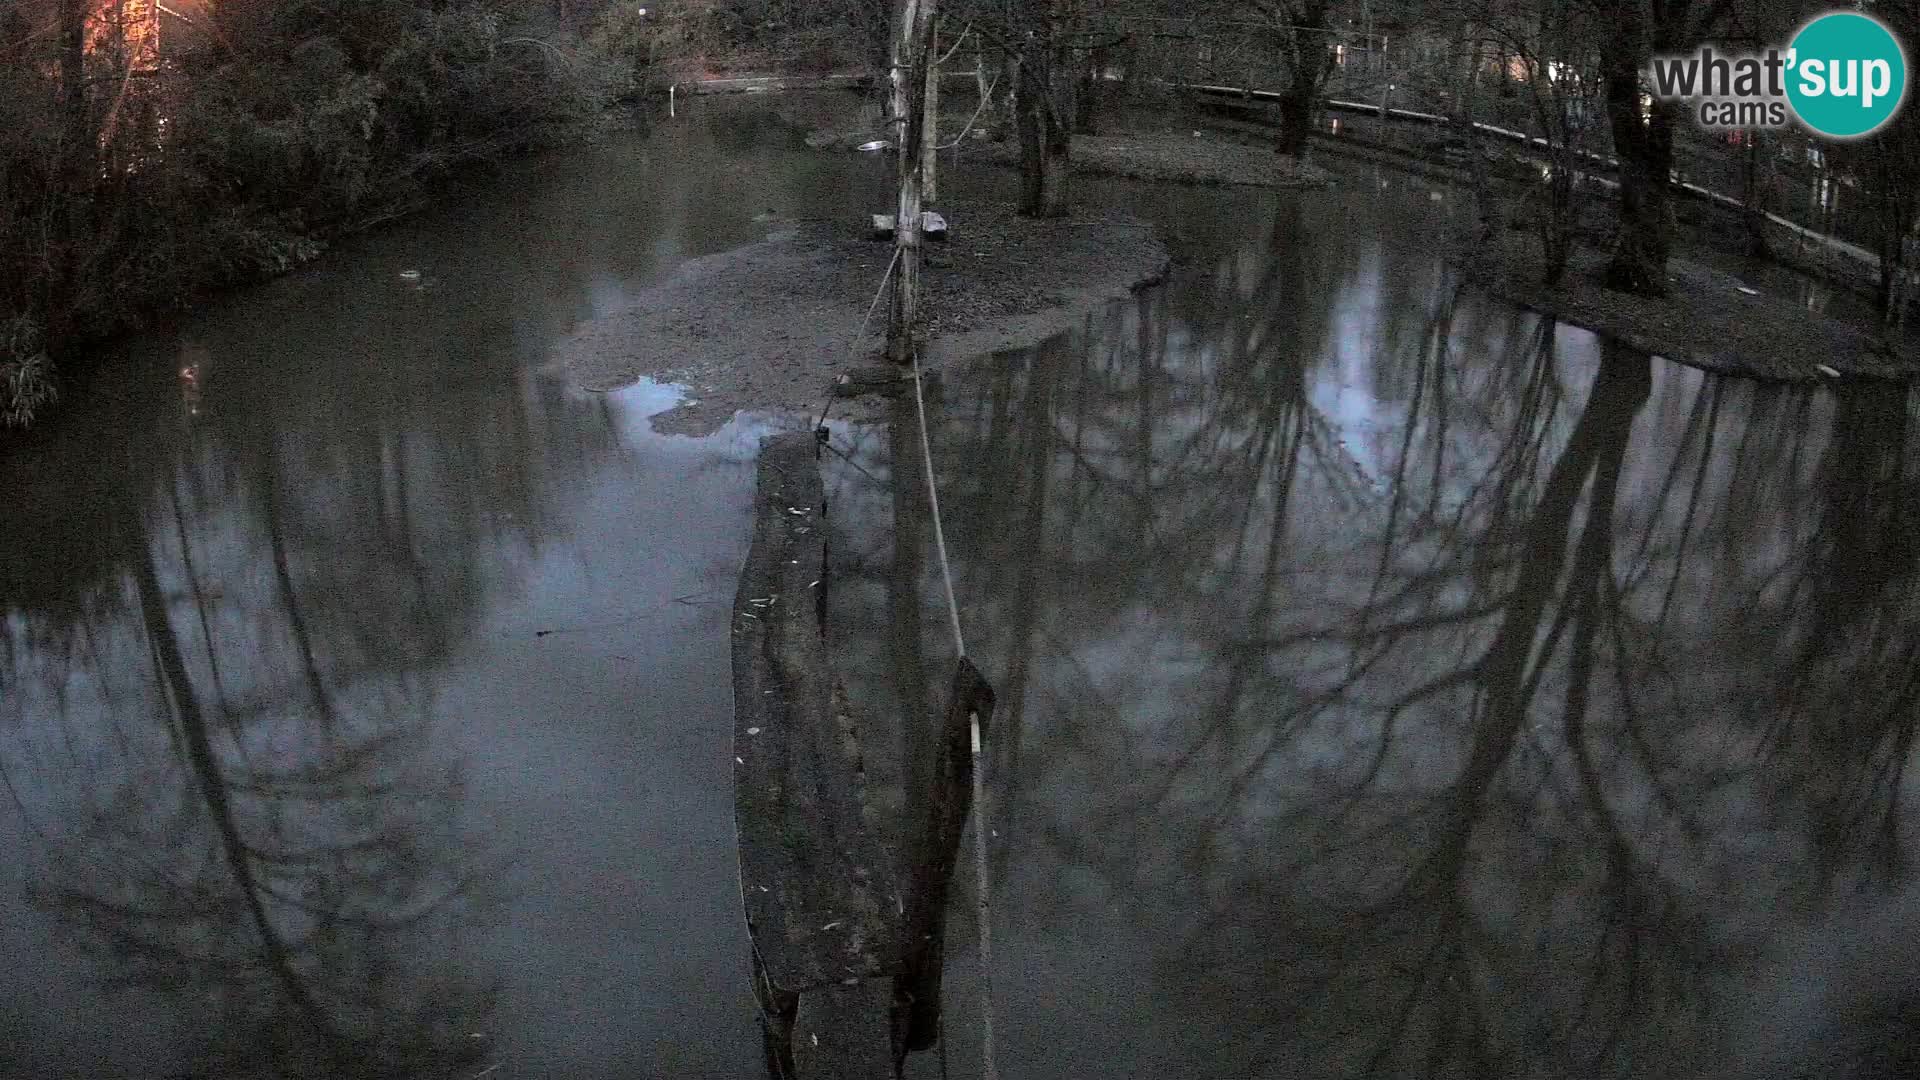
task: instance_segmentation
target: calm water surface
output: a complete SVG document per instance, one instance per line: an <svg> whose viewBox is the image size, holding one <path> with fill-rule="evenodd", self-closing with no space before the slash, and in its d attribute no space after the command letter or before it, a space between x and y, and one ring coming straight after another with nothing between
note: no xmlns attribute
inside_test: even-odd
<svg viewBox="0 0 1920 1080"><path fill-rule="evenodd" d="M1762 390L1622 353L1455 290L1431 254L1453 200L1418 182L1353 171L1339 191L1294 197L1103 186L1097 193L1171 225L1184 262L1172 285L1091 317L1082 331L947 380L931 432L970 646L1001 695L992 749L998 1059L1004 1076L1785 1076L1816 1040L1848 1054L1914 997L1913 829L1915 438L1905 402L1883 395ZM362 1075L378 1063L418 1077L750 1077L761 1073L733 851L726 607L745 544L754 447L775 419L743 417L705 440L654 435L672 388L581 395L553 370L566 334L688 258L759 238L758 212L830 213L883 198L872 160L808 157L767 124L694 118L653 135L516 167L500 187L376 237L130 348L70 410L0 458L0 688L0 953L15 991L0 1001L0 1074L41 1077ZM834 432L835 659L869 721L877 770L905 756L882 722L923 713L951 652L931 566L906 420ZM950 992L952 1068L971 1074L979 1000L965 902L957 907Z"/></svg>
<svg viewBox="0 0 1920 1080"><path fill-rule="evenodd" d="M1920 1075L1912 1032L1920 988L1912 764L1920 705L1920 431L1900 391L1759 388L1629 353L1459 290L1433 257L1432 192L1351 172L1341 192L1180 208L1204 238L1171 285L1088 320L1081 332L948 380L930 430L969 650L1000 692L993 738L996 1035L1001 1065L1033 1076L1406 1077L1743 1077ZM911 414L890 429L848 433L833 474L844 564L834 613L843 670L878 716L938 708L954 653L930 546ZM966 962L952 994L970 1032L980 995Z"/></svg>
<svg viewBox="0 0 1920 1080"><path fill-rule="evenodd" d="M0 693L0 956L13 991L0 998L0 1074L27 1077L267 1076L315 1069L357 1076L384 1062L416 1075L597 1077L746 1075L760 1061L733 847L726 608L742 555L759 423L745 418L702 441L654 435L645 417L677 400L657 386L602 397L570 391L555 370L557 341L684 259L760 238L760 212L826 212L866 182L867 162L809 158L763 123L688 124L521 166L481 195L374 237L129 350L73 406L0 459Z"/></svg>

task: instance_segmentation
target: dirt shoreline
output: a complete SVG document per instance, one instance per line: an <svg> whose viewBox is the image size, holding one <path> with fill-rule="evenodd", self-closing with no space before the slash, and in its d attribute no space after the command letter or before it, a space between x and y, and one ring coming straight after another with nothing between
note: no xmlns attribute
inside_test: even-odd
<svg viewBox="0 0 1920 1080"><path fill-rule="evenodd" d="M1072 143L1070 159L1073 171L1144 181L1202 186L1244 186L1280 189L1326 187L1333 177L1322 167L1278 155L1270 146L1259 146L1196 131L1131 129L1112 135L1076 136ZM1020 154L1017 144L989 144L981 160L1003 167L1019 168Z"/></svg>
<svg viewBox="0 0 1920 1080"><path fill-rule="evenodd" d="M1277 189L1325 187L1333 181L1327 169L1278 155L1267 142L1215 130L1201 130L1175 122L1178 118L1128 114L1106 134L1073 136L1069 162L1074 173L1197 186L1244 186ZM953 113L940 116L941 141L957 144L957 159L1016 169L1020 166L1020 148L1014 139L987 139L985 131L967 128L971 113ZM799 116L787 116L788 122L805 131L807 146L820 151L850 152L887 137L887 132L863 124L811 127Z"/></svg>
<svg viewBox="0 0 1920 1080"><path fill-rule="evenodd" d="M1911 334L1891 343L1871 328L1811 311L1750 285L1735 275L1677 252L1669 260L1669 296L1662 298L1633 296L1606 289L1601 281L1607 254L1587 244L1575 249L1560 285L1550 288L1543 283L1536 242L1510 232L1486 245L1463 241L1452 257L1468 282L1504 300L1613 339L1634 350L1718 374L1775 382L1803 382L1865 379L1907 381L1920 377L1920 353Z"/></svg>
<svg viewBox="0 0 1920 1080"><path fill-rule="evenodd" d="M874 301L893 253L890 242L873 238L865 220L849 218L806 221L751 245L687 262L667 279L637 295L629 306L585 325L561 344L557 355L576 384L593 391L615 390L645 378L686 386L687 400L652 419L655 430L677 434L710 434L742 409L818 411L837 377L853 368L876 364L884 333L884 298L856 349L853 340ZM1006 210L959 206L947 212L954 238L929 245L924 273L929 317L928 367L1033 344L1076 325L1098 304L1163 280L1171 256L1148 224L1121 214L1084 213L1046 222L1021 218ZM876 420L882 407L877 398L836 402L834 415Z"/></svg>
<svg viewBox="0 0 1920 1080"><path fill-rule="evenodd" d="M851 352L852 340L884 275L891 246L868 238L863 217L809 222L755 245L690 263L623 311L582 329L562 350L575 381L591 389L612 389L644 376L687 385L690 399L653 421L663 432L708 433L741 408L819 409L836 375L874 363L879 325ZM1624 296L1601 287L1602 237L1611 223L1593 221L1560 286L1549 289L1541 281L1536 243L1504 228L1495 243L1458 245L1449 255L1470 283L1506 301L1618 340L1634 349L1723 375L1789 382L1863 378L1906 381L1920 378L1920 353L1911 334L1891 344L1866 323L1810 311L1765 282L1748 283L1717 261L1717 233L1697 226L1682 228L1670 267L1672 295L1658 300ZM1167 250L1143 223L1096 212L1051 223L1019 219L1007 210L952 209L956 240L932 247L928 277L932 365L1033 344L1079 323L1099 302L1161 280L1169 263ZM1076 139L1074 167L1159 182L1315 187L1330 175L1317 167L1285 176L1271 151L1209 125L1204 135L1161 122L1126 124L1124 134ZM781 115L818 150L849 150L866 135L837 124L823 129L784 109ZM875 419L880 406L866 398L834 405L836 415ZM977 161L1001 164L1011 148L982 143L963 152ZM1521 209L1503 198L1503 218Z"/></svg>

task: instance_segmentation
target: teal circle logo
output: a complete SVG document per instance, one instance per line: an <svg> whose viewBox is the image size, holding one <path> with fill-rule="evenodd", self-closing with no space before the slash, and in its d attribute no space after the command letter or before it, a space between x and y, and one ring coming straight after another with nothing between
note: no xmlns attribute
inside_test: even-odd
<svg viewBox="0 0 1920 1080"><path fill-rule="evenodd" d="M1822 15L1803 26L1790 45L1786 90L1789 102L1801 121L1815 133L1833 138L1851 138L1866 135L1884 125L1900 107L1906 91L1907 65L1903 48L1886 26L1872 17L1852 11Z"/></svg>

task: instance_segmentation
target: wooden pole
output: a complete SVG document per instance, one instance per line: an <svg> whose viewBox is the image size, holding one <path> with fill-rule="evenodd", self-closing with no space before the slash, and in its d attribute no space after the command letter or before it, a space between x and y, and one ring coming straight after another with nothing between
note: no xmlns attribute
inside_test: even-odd
<svg viewBox="0 0 1920 1080"><path fill-rule="evenodd" d="M921 224L926 161L922 146L926 124L927 71L931 64L931 42L936 0L904 0L892 71L892 107L900 169L899 195L894 219L898 266L890 306L888 346L889 359L903 365L911 363L919 343L921 321L920 302Z"/></svg>
<svg viewBox="0 0 1920 1080"><path fill-rule="evenodd" d="M930 22L922 74L924 101L921 114L920 169L922 176L922 203L924 207L938 207L937 172L939 71L933 58L939 56L937 30Z"/></svg>
<svg viewBox="0 0 1920 1080"><path fill-rule="evenodd" d="M913 34L918 18L920 0L902 0L900 14L892 44L889 74L889 106L886 120L897 147L905 147L906 141L907 119L912 107L908 71L912 56Z"/></svg>

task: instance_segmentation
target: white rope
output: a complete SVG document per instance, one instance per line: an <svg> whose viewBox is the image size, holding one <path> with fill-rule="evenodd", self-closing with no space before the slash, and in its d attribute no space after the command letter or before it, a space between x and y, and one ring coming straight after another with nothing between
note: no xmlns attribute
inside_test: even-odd
<svg viewBox="0 0 1920 1080"><path fill-rule="evenodd" d="M963 660L967 656L946 547L927 429L927 421L922 390L922 374L918 360L918 351L914 349L912 378L919 421L919 439L923 455L924 469L937 553L942 573L948 610L957 654Z"/></svg>
<svg viewBox="0 0 1920 1080"><path fill-rule="evenodd" d="M849 365L857 358L858 348L864 336L868 325L879 302L886 292L891 280L894 268L898 261L900 249L896 246L876 293L854 337L850 343L848 353ZM824 424L831 409L834 398L834 390L831 383L828 388L826 401L819 418L812 426L816 430Z"/></svg>
<svg viewBox="0 0 1920 1080"><path fill-rule="evenodd" d="M990 883L988 853L988 822L979 713L969 710L972 766L972 795L975 829L976 909L982 1025L982 1074L985 1080L998 1080L994 1054L991 967ZM914 349L912 377L919 425L919 436L935 542L956 651L962 661L967 657L959 612L944 535L931 452L918 351Z"/></svg>
<svg viewBox="0 0 1920 1080"><path fill-rule="evenodd" d="M934 64L935 69L945 65L960 48L972 33L972 24L970 23L964 28L962 33L945 55L936 60Z"/></svg>
<svg viewBox="0 0 1920 1080"><path fill-rule="evenodd" d="M882 276L882 281L849 347L849 362L856 358L859 345L865 334L866 329L880 300L884 296L889 284L901 250L896 246L892 257Z"/></svg>
<svg viewBox="0 0 1920 1080"><path fill-rule="evenodd" d="M940 150L949 150L959 146L971 132L985 108L992 100L993 93L997 88L998 75L994 79L989 81L985 92L981 94L979 102L974 112L960 132L952 142L936 147Z"/></svg>

